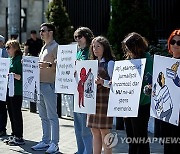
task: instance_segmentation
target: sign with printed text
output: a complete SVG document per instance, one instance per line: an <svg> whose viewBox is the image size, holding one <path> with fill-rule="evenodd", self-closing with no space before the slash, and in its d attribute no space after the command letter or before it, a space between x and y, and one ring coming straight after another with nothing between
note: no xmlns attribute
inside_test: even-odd
<svg viewBox="0 0 180 154"><path fill-rule="evenodd" d="M74 77L75 67L76 56L77 50L77 44L72 44L70 45L59 45L58 48L57 58L56 73L55 88L55 92L57 93L74 94L75 81Z"/></svg>
<svg viewBox="0 0 180 154"><path fill-rule="evenodd" d="M137 117L138 112L140 95L145 66L146 62L146 59L133 59L135 60L130 60L116 61L115 63L112 80L112 87L111 87L109 99L107 116L124 117Z"/></svg>
<svg viewBox="0 0 180 154"><path fill-rule="evenodd" d="M23 99L26 100L34 102L39 102L40 100L40 72L39 63L39 59L38 57L28 56L23 56L23 88Z"/></svg>
<svg viewBox="0 0 180 154"><path fill-rule="evenodd" d="M75 77L76 85L74 91L75 91L74 98L74 112L84 113L91 114L95 114L96 110L96 97L97 85L95 84L95 80L97 77L98 65L98 61L96 60L86 60L82 61L77 61L76 64L76 73Z"/></svg>
<svg viewBox="0 0 180 154"><path fill-rule="evenodd" d="M2 101L6 101L7 87L8 81L8 77L10 65L10 59L8 58L0 58L0 100Z"/></svg>
<svg viewBox="0 0 180 154"><path fill-rule="evenodd" d="M151 103L151 116L161 120L172 124L177 125L179 124L179 120L180 102L179 104L180 96L179 94L180 90L180 60L178 59L155 55L154 57L153 76L152 92Z"/></svg>

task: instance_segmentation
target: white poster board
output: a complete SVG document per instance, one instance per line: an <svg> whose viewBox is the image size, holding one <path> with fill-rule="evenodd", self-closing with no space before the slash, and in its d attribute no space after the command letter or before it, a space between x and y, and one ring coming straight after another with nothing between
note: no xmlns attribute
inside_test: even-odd
<svg viewBox="0 0 180 154"><path fill-rule="evenodd" d="M77 61L76 64L76 77L75 75L76 84L75 88L73 88L75 92L74 93L74 112L84 113L91 114L95 114L96 110L96 98L97 86L95 83L95 79L97 78L98 66L98 61L96 60L85 60L83 61Z"/></svg>
<svg viewBox="0 0 180 154"><path fill-rule="evenodd" d="M38 57L28 56L23 56L23 99L26 100L33 102L39 102L40 100L40 72L39 63L39 59Z"/></svg>
<svg viewBox="0 0 180 154"><path fill-rule="evenodd" d="M59 45L58 48L57 58L56 73L55 88L55 92L57 93L74 94L74 90L75 84L74 74L75 70L75 65L77 49L77 44L73 44L69 45Z"/></svg>
<svg viewBox="0 0 180 154"><path fill-rule="evenodd" d="M0 57L2 57L2 49L0 47Z"/></svg>
<svg viewBox="0 0 180 154"><path fill-rule="evenodd" d="M145 66L146 62L146 59L133 59L135 60L130 60L116 61L115 63L112 80L112 87L110 91L107 116L122 117L137 117L138 112L140 95Z"/></svg>
<svg viewBox="0 0 180 154"><path fill-rule="evenodd" d="M176 125L178 125L179 121L179 117L180 105L179 100L180 102L180 60L178 59L170 58L162 56L155 55L154 57L153 76L152 92L151 103L151 116L155 117L156 118L167 122Z"/></svg>
<svg viewBox="0 0 180 154"><path fill-rule="evenodd" d="M8 58L0 58L0 100L2 101L6 101L7 88L8 80L8 76L10 65L10 59Z"/></svg>

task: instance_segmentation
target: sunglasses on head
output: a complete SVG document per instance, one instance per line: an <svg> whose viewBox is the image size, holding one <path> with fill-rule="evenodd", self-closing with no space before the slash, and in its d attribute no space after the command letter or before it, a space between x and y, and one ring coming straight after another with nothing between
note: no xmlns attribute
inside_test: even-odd
<svg viewBox="0 0 180 154"><path fill-rule="evenodd" d="M180 46L180 40L177 41L172 39L170 42L171 45L175 45L176 44L178 46Z"/></svg>
<svg viewBox="0 0 180 154"><path fill-rule="evenodd" d="M76 38L80 39L84 36L81 35L74 36L75 39L78 39Z"/></svg>
<svg viewBox="0 0 180 154"><path fill-rule="evenodd" d="M10 49L10 46L7 46L5 47L7 51L8 50Z"/></svg>

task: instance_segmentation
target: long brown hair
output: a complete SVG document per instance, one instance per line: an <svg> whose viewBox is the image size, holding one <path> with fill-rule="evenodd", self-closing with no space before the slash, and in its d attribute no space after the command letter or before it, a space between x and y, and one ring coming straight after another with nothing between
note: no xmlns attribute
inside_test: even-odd
<svg viewBox="0 0 180 154"><path fill-rule="evenodd" d="M82 35L86 40L86 47L88 47L89 49L92 40L94 37L93 32L87 27L81 27L77 28L77 29L74 33L74 37L77 35Z"/></svg>
<svg viewBox="0 0 180 154"><path fill-rule="evenodd" d="M144 54L148 47L148 43L146 39L139 34L135 32L131 32L133 33L129 33L122 42L122 48L124 52L124 55L125 59L137 58L141 58L145 55Z"/></svg>
<svg viewBox="0 0 180 154"><path fill-rule="evenodd" d="M115 56L114 55L111 47L109 42L106 38L102 36L97 36L99 37L95 37L92 41L90 48L90 59L94 59L98 58L94 55L93 50L93 42L97 41L99 43L103 46L104 50L103 55L102 57L106 60L104 61L108 61L107 62L111 60L115 60Z"/></svg>

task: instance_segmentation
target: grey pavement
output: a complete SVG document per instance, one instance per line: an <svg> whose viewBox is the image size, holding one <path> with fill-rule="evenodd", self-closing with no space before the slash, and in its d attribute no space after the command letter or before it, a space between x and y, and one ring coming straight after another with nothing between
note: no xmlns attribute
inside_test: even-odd
<svg viewBox="0 0 180 154"><path fill-rule="evenodd" d="M31 147L41 140L42 131L41 126L41 122L38 114L34 113L32 113L27 109L21 109L23 110L24 130L24 137L26 144L21 146L10 146L3 143L3 139L7 138L6 137L0 138L0 154L43 154L46 152L42 151L33 151L32 152ZM59 119L60 125L60 141L59 145L60 149L60 152L64 154L74 154L77 150L73 125L73 120L67 119ZM119 142L118 143L113 149L113 154L124 154L128 152L128 144L126 143L122 143L122 142L121 138L126 137L125 131L116 131L118 135ZM149 146L151 146L151 153L156 154L154 153L159 154L163 153L163 146L158 143L153 143ZM11 132L9 120L8 119L7 133L10 134ZM115 132L115 129L111 131ZM150 137L153 134L149 134Z"/></svg>

